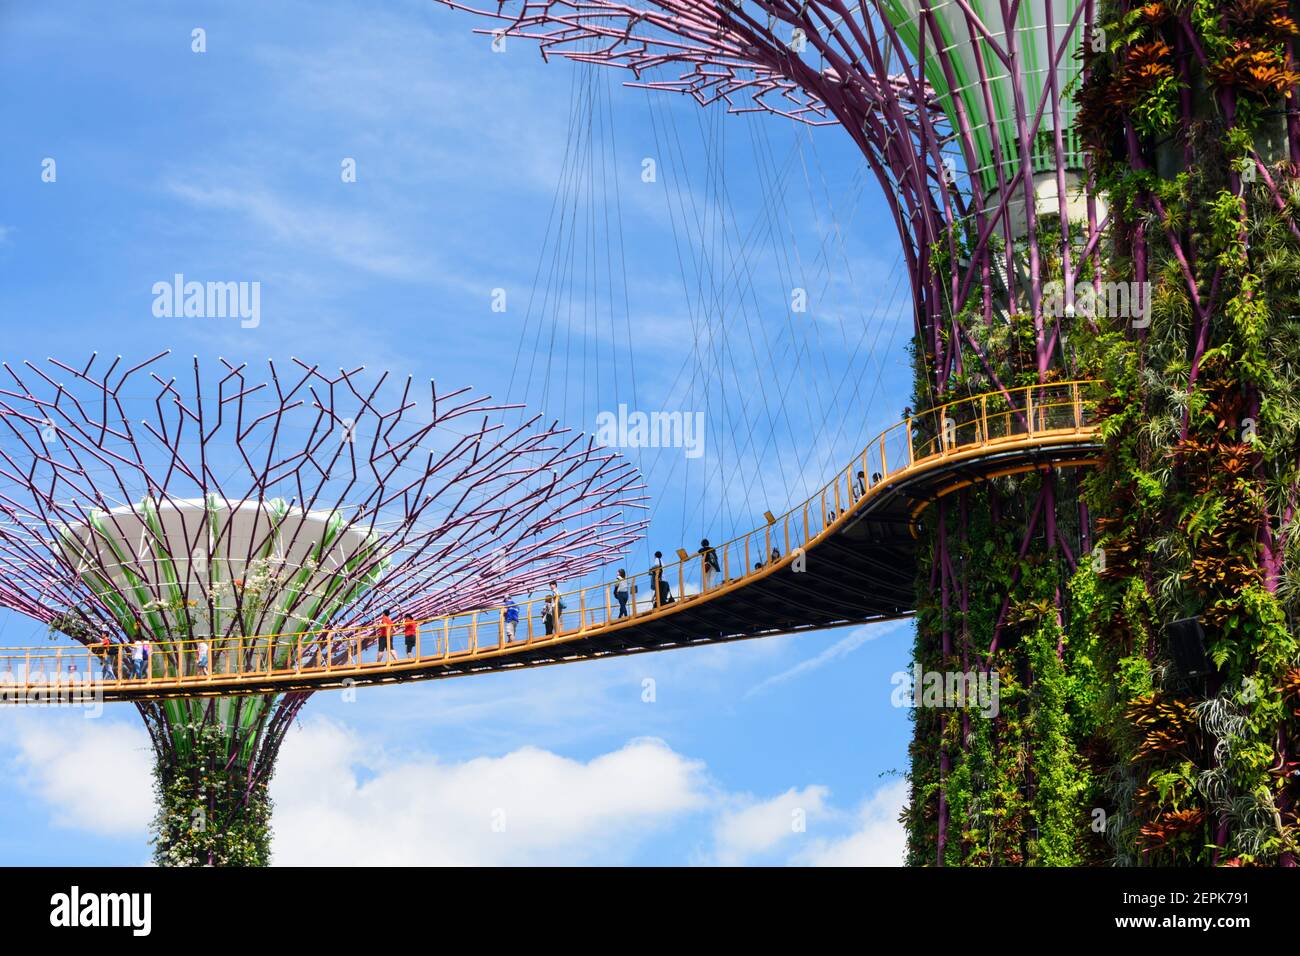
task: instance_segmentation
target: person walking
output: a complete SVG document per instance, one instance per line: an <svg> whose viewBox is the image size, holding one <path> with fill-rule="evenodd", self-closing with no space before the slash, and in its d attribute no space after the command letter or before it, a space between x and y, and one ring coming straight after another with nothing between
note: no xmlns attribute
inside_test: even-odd
<svg viewBox="0 0 1300 956"><path fill-rule="evenodd" d="M555 632L554 599L552 595L548 595L543 599L542 618L545 635L551 635Z"/></svg>
<svg viewBox="0 0 1300 956"><path fill-rule="evenodd" d="M416 621L408 611L403 621L403 628L405 648L405 653L408 658L413 657L417 641L418 629L418 625Z"/></svg>
<svg viewBox="0 0 1300 956"><path fill-rule="evenodd" d="M519 610L511 598L507 598L504 605L503 616L506 643L514 642L519 618Z"/></svg>
<svg viewBox="0 0 1300 956"><path fill-rule="evenodd" d="M133 656L136 666L136 676L142 678L151 677L151 661L152 647L150 641L142 636L136 639L133 649Z"/></svg>
<svg viewBox="0 0 1300 956"><path fill-rule="evenodd" d="M558 587L558 581L551 581L550 584L551 591L553 624L555 633L561 633L563 629L562 620L562 614L566 607L562 600Z"/></svg>
<svg viewBox="0 0 1300 956"><path fill-rule="evenodd" d="M206 677L209 673L209 662L210 646L208 641L204 638L200 638L196 645L197 663L198 673Z"/></svg>
<svg viewBox="0 0 1300 956"><path fill-rule="evenodd" d="M701 555L703 568L702 575L702 591L709 591L713 585L714 575L720 572L721 570L716 550L711 547L707 538L701 540L701 546L697 553Z"/></svg>
<svg viewBox="0 0 1300 956"><path fill-rule="evenodd" d="M383 613L378 626L378 661L395 661L395 656L392 649L392 638L395 625L392 616L395 611L391 610Z"/></svg>
<svg viewBox="0 0 1300 956"><path fill-rule="evenodd" d="M619 608L617 617L620 619L628 617L627 605L629 594L627 577L625 569L618 569L617 576L613 588L613 595L618 604Z"/></svg>
<svg viewBox="0 0 1300 956"><path fill-rule="evenodd" d="M111 680L115 679L115 673L112 662L113 646L108 630L101 628L96 654L101 658L102 673L105 679Z"/></svg>

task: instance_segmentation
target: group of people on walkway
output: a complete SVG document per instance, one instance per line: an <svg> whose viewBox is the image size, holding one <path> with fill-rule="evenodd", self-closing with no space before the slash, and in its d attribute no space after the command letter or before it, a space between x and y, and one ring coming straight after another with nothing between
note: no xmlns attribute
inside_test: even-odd
<svg viewBox="0 0 1300 956"><path fill-rule="evenodd" d="M144 633L115 644L107 629L101 629L98 640L91 645L92 654L100 658L105 679L116 679L119 664L124 678L143 678L152 675L153 642ZM396 662L398 658L394 646L399 630L404 642L405 657L418 657L420 624L413 614L390 608L381 614L372 631L376 646L376 663ZM340 641L347 649L347 666L355 663L358 653L367 642L363 628L346 637L339 637L328 629L309 641L321 647L321 660L331 661ZM563 615L567 609L557 581L551 580L541 603L540 619L545 635L552 636L563 631ZM666 575L662 551L656 551L649 572L653 607L672 605L676 599ZM702 592L716 587L723 570L716 548L704 537L697 552L702 567ZM629 603L636 611L636 588L625 569L619 568L612 586L612 595L617 605L616 620L629 617ZM512 643L519 639L520 608L513 599L507 597L501 611L505 642ZM210 643L205 637L193 643L196 674L205 676L211 674ZM766 560L756 561L754 571L781 561L779 548L772 547ZM859 487L864 486L863 473L858 472Z"/></svg>
<svg viewBox="0 0 1300 956"><path fill-rule="evenodd" d="M403 637L406 657L414 657L418 642L419 624L415 617L410 612L403 614L394 608L383 613L377 627L378 646L377 661L395 662L397 657L392 645L399 626Z"/></svg>
<svg viewBox="0 0 1300 956"><path fill-rule="evenodd" d="M97 640L90 645L92 654L100 659L103 677L109 680L116 680L120 669L122 678L139 679L153 676L154 645L151 639L143 634L115 643L106 628L101 628ZM210 644L206 638L200 638L194 644L196 674L205 675L210 674Z"/></svg>

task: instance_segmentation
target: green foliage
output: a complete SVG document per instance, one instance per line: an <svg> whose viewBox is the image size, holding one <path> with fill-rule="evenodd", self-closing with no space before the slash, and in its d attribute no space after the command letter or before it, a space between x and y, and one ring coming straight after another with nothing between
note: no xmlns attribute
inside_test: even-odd
<svg viewBox="0 0 1300 956"><path fill-rule="evenodd" d="M218 724L192 725L188 728L195 745L184 757L160 758L155 765L155 792L159 806L153 824L154 862L161 866L263 866L269 864L271 843L270 821L272 806L265 779L250 783L246 767L230 761L227 734Z"/></svg>
<svg viewBox="0 0 1300 956"><path fill-rule="evenodd" d="M1300 535L1295 534L1300 473L1300 174L1279 154L1285 91L1296 82L1283 50L1300 32L1282 0L1174 0L1129 6L1106 0L1097 13L1109 47L1099 54L1084 50L1089 75L1079 91L1079 130L1091 153L1090 171L1111 217L1109 243L1086 275L1110 281L1151 280L1151 324L1139 332L1115 322L1065 330L1085 374L1107 383L1101 408L1104 463L1082 483L1104 564L1084 562L1068 581L1061 559L1041 540L1019 561L1015 541L1040 478L1002 479L963 494L968 518L960 541L948 536L949 556L968 608L959 612L954 581L945 600L930 587L938 540L932 506L923 537L916 659L925 669L955 669L979 660L1002 675L1003 707L997 717L914 712L913 801L907 815L912 863L935 863L939 793L952 816L942 861L969 865L1274 863L1298 847L1300 780L1290 774L1300 733ZM988 360L946 330L939 347L957 358L948 388L959 395L1034 381L1038 331L1025 303L1006 303L996 322L984 323L984 289L946 306ZM1165 625L1193 614L1202 621L1217 674L1187 681L1174 666ZM957 234L933 245L944 289L970 237ZM928 407L932 343L916 343L917 409ZM1039 250L1043 282L1061 278L1062 245L1043 241ZM1010 610L995 655L984 656L1004 600ZM1094 808L1107 815L1104 843L1086 825ZM1057 505L1058 517L1072 505L1068 492ZM1002 295L996 275L987 294Z"/></svg>
<svg viewBox="0 0 1300 956"><path fill-rule="evenodd" d="M1088 789L1088 777L1080 768L1069 712L1071 693L1076 687L1057 651L1058 643L1064 636L1054 620L1039 626L1025 641L1027 656L1035 678L1031 694L1032 757L1035 771L1034 806L1038 829L1035 863L1052 866L1070 866L1079 863L1078 845L1083 811L1079 798Z"/></svg>

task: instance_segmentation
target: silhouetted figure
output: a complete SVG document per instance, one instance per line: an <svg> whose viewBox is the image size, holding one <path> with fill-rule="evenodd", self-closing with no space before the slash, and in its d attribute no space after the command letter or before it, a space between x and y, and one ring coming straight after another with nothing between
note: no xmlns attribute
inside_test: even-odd
<svg viewBox="0 0 1300 956"><path fill-rule="evenodd" d="M618 604L619 609L617 617L620 619L627 617L627 604L629 595L627 578L625 569L618 569L617 576L613 588L613 595Z"/></svg>
<svg viewBox="0 0 1300 956"><path fill-rule="evenodd" d="M651 570L654 589L654 597L656 606L672 603L673 599L668 583L664 578L663 571L662 552L656 551L654 556L655 560Z"/></svg>
<svg viewBox="0 0 1300 956"><path fill-rule="evenodd" d="M703 572L702 590L707 591L712 587L714 575L721 570L716 550L710 546L708 539L702 539L700 548L697 553L702 556Z"/></svg>

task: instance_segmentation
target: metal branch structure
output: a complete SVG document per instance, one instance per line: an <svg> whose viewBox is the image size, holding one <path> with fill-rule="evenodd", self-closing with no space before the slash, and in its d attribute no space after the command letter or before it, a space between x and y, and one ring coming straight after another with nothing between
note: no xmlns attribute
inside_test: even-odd
<svg viewBox="0 0 1300 956"><path fill-rule="evenodd" d="M939 393L964 372L962 347L977 355L982 373L1000 382L970 318L990 326L1011 311L1031 314L1036 334L1034 366L1045 377L1060 346L1063 315L1072 311L1074 279L1084 258L1096 257L1105 208L1086 188L1083 155L1072 127L1076 108L1068 93L1081 79L1080 51L1090 4L1061 0L996 4L979 0L896 0L870 3L661 0L632 5L604 0L520 0L485 10L447 0L447 5L496 19L495 34L535 41L543 55L627 69L636 77L630 85L689 94L703 105L723 101L732 112L765 111L811 123L836 123L857 143L879 179L901 236L915 294L917 336L931 354L931 385ZM1043 315L1043 285L1060 278L1066 298L1061 316Z"/></svg>
<svg viewBox="0 0 1300 956"><path fill-rule="evenodd" d="M721 103L734 112L765 111L802 122L837 125L853 140L877 177L900 236L914 294L917 413L967 394L998 391L1013 405L1015 387L1069 379L1079 364L1070 338L1077 328L1097 331L1090 308L1076 309L1076 287L1101 288L1106 205L1090 181L1076 131L1073 91L1085 79L1081 52L1093 4L1076 0L682 0L520 0L485 9L441 1L495 19L497 42L517 37L537 43L543 56L628 69L634 86L690 95L701 104ZM1065 623L1064 585L1091 546L1088 514L1072 475L1050 473L973 487L945 498L927 523L919 562L917 664L928 671L1021 670L1015 604L1046 597L1058 628ZM973 769L964 756L974 738L968 713L922 710L917 713L909 815L910 861L943 864L974 859L969 840L949 836L971 830L975 808L963 805L955 822L948 781ZM1017 808L994 856L1012 864L1031 858L1036 809ZM993 553L972 538L971 525L991 522L997 530ZM1003 754L1022 768L1014 790L1031 793L1033 766ZM994 592L1001 607L983 607ZM1032 581L1021 581L1023 569L1032 566Z"/></svg>
<svg viewBox="0 0 1300 956"><path fill-rule="evenodd" d="M207 372L197 359L172 376L164 353L132 366L118 359L5 366L0 402L0 603L88 647L108 638L104 667L135 657L115 644L149 642L152 653L138 665L178 673L181 648L206 644L207 668L235 658L241 670L286 663L303 633L371 624L389 611L398 623L483 607L588 573L624 554L644 529L640 478L628 462L582 435L462 389L443 391L358 368L331 373L297 359L259 372L224 360ZM310 693L137 702L155 747L162 800L158 847L163 862L256 862L266 858L266 841L240 834L239 818L265 821L265 790L285 731ZM307 655L349 654L348 646L315 643Z"/></svg>

